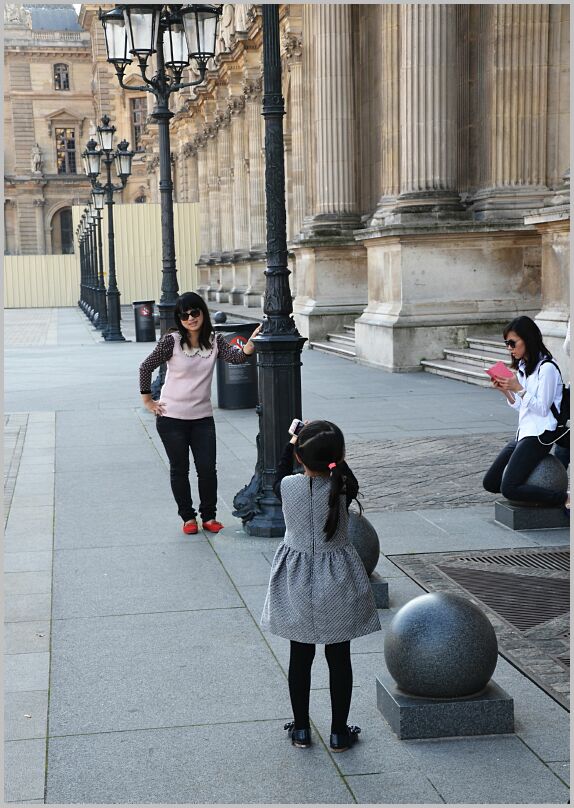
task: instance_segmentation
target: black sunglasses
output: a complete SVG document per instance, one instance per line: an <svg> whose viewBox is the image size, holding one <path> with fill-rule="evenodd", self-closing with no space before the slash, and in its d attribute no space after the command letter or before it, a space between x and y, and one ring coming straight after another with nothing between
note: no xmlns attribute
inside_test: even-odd
<svg viewBox="0 0 574 808"><path fill-rule="evenodd" d="M506 340L504 340L506 346L507 346L513 349L516 347L516 340L510 339Z"/></svg>
<svg viewBox="0 0 574 808"><path fill-rule="evenodd" d="M193 319L197 318L201 314L201 310L199 309L193 309L188 312L184 312L179 314L180 320L184 321L189 319L190 317Z"/></svg>

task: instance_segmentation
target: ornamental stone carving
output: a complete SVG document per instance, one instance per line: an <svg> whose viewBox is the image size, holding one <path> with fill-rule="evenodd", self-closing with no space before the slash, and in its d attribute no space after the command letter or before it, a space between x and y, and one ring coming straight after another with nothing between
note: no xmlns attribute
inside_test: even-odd
<svg viewBox="0 0 574 808"><path fill-rule="evenodd" d="M261 94L262 86L262 77L258 77L255 79L246 79L243 84L243 92L246 99L251 99Z"/></svg>
<svg viewBox="0 0 574 808"><path fill-rule="evenodd" d="M4 11L4 22L8 25L15 25L24 26L30 29L32 28L32 21L30 12L22 6L15 4L6 4Z"/></svg>
<svg viewBox="0 0 574 808"><path fill-rule="evenodd" d="M32 147L31 154L31 169L33 173L41 173L43 163L41 149L37 143Z"/></svg>
<svg viewBox="0 0 574 808"><path fill-rule="evenodd" d="M299 60L302 56L302 35L289 32L284 36L283 45L284 53L288 60Z"/></svg>

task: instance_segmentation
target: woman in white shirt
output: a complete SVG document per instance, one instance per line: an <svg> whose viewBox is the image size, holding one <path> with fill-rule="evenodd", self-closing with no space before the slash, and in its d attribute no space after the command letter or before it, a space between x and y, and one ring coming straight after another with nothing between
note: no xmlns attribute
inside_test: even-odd
<svg viewBox="0 0 574 808"><path fill-rule="evenodd" d="M544 345L540 330L533 320L526 316L520 316L512 321L504 330L504 341L512 357L511 368L517 372L507 379L496 377L492 384L506 396L509 405L519 412L517 436L505 446L487 472L483 481L484 488L491 493L501 493L509 500L540 503L549 506L569 508L569 497L566 492L554 491L527 484L526 480L539 463L550 451L553 446L542 444L537 437L547 430L554 430L557 426L557 421L552 412L552 405L559 411L562 395L562 380L557 366L551 361L552 355Z"/></svg>

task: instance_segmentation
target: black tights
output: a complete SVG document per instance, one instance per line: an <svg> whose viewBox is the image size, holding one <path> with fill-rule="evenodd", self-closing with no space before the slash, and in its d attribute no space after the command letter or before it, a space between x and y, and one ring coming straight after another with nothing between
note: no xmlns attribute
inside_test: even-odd
<svg viewBox="0 0 574 808"><path fill-rule="evenodd" d="M351 700L353 679L350 652L350 641L335 644L325 645L325 654L329 668L329 674L332 718L331 733L345 733ZM290 659L288 679L290 695L296 729L304 729L309 727L309 703L311 679L311 669L315 654L315 645L291 641Z"/></svg>

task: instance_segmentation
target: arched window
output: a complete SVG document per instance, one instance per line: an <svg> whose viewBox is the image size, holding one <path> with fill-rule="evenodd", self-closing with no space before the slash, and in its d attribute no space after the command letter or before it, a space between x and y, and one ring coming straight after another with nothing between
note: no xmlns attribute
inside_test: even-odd
<svg viewBox="0 0 574 808"><path fill-rule="evenodd" d="M52 220L52 250L53 254L73 254L74 250L72 214L72 208L63 208L56 212Z"/></svg>
<svg viewBox="0 0 574 808"><path fill-rule="evenodd" d="M54 64L54 86L56 90L70 90L69 79L69 72L68 65L63 63Z"/></svg>

